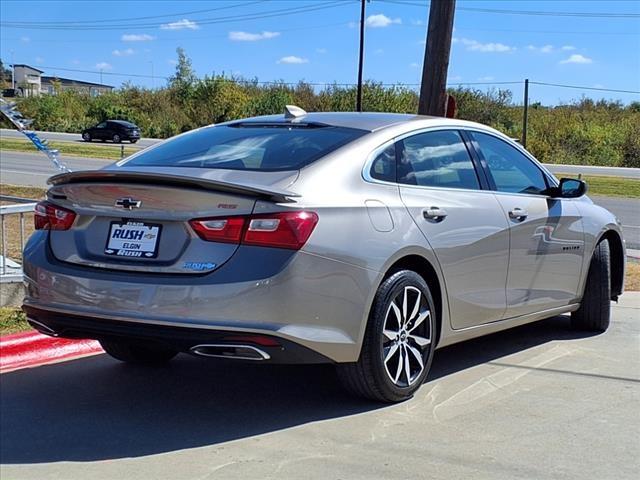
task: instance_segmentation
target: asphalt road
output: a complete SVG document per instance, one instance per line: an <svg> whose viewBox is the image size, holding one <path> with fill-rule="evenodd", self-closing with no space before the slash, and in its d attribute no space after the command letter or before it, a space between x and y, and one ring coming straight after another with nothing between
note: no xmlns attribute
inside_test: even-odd
<svg viewBox="0 0 640 480"><path fill-rule="evenodd" d="M46 187L46 179L57 172L49 160L43 154L5 151L0 151L0 181L10 184ZM593 197L594 201L608 209L618 216L623 221L623 227L629 248L640 249L640 200L608 197ZM89 158L71 157L61 157L66 164L73 170L97 169L112 163L112 160L102 160Z"/></svg>
<svg viewBox="0 0 640 480"><path fill-rule="evenodd" d="M4 374L0 391L0 458L2 478L21 479L202 479L368 479L451 478L514 479L637 479L640 475L640 348L640 293L626 293L614 307L611 328L601 336L571 332L567 317L557 317L437 351L429 380L410 401L390 407L354 399L341 392L331 367L229 364L180 355L169 366L158 368L126 366L104 355Z"/></svg>
<svg viewBox="0 0 640 480"><path fill-rule="evenodd" d="M37 131L40 138L52 141L64 141L85 143L82 139L80 134L65 133L57 132L47 132ZM26 138L23 134L16 130L8 129L0 129L0 137L13 138ZM146 138L142 138L134 145L145 148L161 141L160 139ZM110 142L105 143L99 142L92 142L91 145L114 145ZM124 142L124 145L131 146L130 142Z"/></svg>

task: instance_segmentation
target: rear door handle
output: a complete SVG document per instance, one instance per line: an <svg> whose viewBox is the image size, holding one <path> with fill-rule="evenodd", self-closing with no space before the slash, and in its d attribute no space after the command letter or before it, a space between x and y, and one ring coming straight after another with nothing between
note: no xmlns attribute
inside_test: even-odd
<svg viewBox="0 0 640 480"><path fill-rule="evenodd" d="M443 209L436 206L434 206L427 208L423 209L423 215L425 219L439 221L443 220L447 216L447 212Z"/></svg>
<svg viewBox="0 0 640 480"><path fill-rule="evenodd" d="M509 217L514 220L520 221L524 221L527 217L528 216L528 212L522 208L518 208L516 207L509 211Z"/></svg>

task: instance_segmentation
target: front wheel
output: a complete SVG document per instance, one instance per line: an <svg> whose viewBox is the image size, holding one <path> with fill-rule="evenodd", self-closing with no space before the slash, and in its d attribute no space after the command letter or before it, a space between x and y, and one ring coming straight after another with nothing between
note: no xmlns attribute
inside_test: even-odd
<svg viewBox="0 0 640 480"><path fill-rule="evenodd" d="M121 340L105 339L98 341L107 354L116 359L126 363L143 364L162 364L167 362L176 356L178 352L174 350L160 346L145 344L147 343L138 343Z"/></svg>
<svg viewBox="0 0 640 480"><path fill-rule="evenodd" d="M136 139L131 139L130 142L131 144L135 144L138 140Z"/></svg>
<svg viewBox="0 0 640 480"><path fill-rule="evenodd" d="M580 330L600 332L606 331L610 323L611 301L610 247L607 240L602 240L596 247L590 264L583 297L579 309L571 314L571 323L573 328Z"/></svg>
<svg viewBox="0 0 640 480"><path fill-rule="evenodd" d="M354 363L338 365L338 375L345 388L355 395L382 402L398 402L410 398L421 385L426 377L430 368L434 352L436 311L430 290L423 278L415 272L407 270L401 270L388 277L380 286L375 296L367 327L359 360Z"/></svg>
<svg viewBox="0 0 640 480"><path fill-rule="evenodd" d="M121 142L121 138L120 135L116 134L115 133L112 137L113 144L114 143L119 143Z"/></svg>

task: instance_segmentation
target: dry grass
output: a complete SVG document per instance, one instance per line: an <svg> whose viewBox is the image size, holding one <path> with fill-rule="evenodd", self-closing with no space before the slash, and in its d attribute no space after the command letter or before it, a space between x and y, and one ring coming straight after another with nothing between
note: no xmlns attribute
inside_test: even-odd
<svg viewBox="0 0 640 480"><path fill-rule="evenodd" d="M625 291L640 291L640 263L639 263L630 260L627 264L625 279Z"/></svg>
<svg viewBox="0 0 640 480"><path fill-rule="evenodd" d="M21 239L20 216L19 214L7 216L3 231L0 234L0 246L5 245L7 257L21 264ZM45 189L40 188L16 186L0 184L0 194L38 200L43 199L45 194ZM23 213L24 231L24 243L33 232L33 213ZM14 204L15 202L7 201L9 202L0 202L0 205ZM6 233L6 244L2 242Z"/></svg>
<svg viewBox="0 0 640 480"><path fill-rule="evenodd" d="M23 331L31 330L32 328L27 322L23 311L16 307L0 307L0 335L6 335Z"/></svg>

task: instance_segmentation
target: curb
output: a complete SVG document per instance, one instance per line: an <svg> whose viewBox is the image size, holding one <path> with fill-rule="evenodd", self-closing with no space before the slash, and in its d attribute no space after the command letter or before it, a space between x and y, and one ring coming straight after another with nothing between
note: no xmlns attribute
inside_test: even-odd
<svg viewBox="0 0 640 480"><path fill-rule="evenodd" d="M77 340L58 338L47 336L35 331L29 331L0 337L0 374L24 368L30 368L57 362L103 353L99 343L94 340Z"/></svg>

